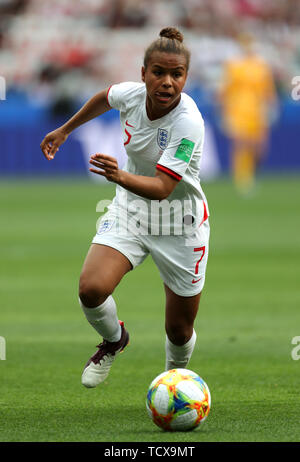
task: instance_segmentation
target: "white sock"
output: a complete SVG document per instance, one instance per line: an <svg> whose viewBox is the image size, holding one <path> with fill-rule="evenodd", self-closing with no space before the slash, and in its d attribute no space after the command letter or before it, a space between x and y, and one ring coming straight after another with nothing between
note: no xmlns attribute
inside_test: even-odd
<svg viewBox="0 0 300 462"><path fill-rule="evenodd" d="M116 342L120 340L121 336L121 327L117 315L116 305L114 299L110 294L102 304L94 308L85 307L79 297L79 302L88 321L101 336L106 340L110 342Z"/></svg>
<svg viewBox="0 0 300 462"><path fill-rule="evenodd" d="M188 342L181 346L175 345L171 342L167 336L166 337L165 349L166 353L166 360L165 369L166 371L171 369L178 368L185 368L189 361L192 355L196 341L197 336L195 331L193 328L193 333L191 337Z"/></svg>

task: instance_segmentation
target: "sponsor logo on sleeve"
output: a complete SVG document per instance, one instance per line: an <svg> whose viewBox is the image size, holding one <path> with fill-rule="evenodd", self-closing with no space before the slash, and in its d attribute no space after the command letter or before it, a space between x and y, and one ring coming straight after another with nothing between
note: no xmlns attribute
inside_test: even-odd
<svg viewBox="0 0 300 462"><path fill-rule="evenodd" d="M175 158L179 159L187 163L189 162L195 145L195 143L187 139L183 138L181 141L179 146L175 154Z"/></svg>

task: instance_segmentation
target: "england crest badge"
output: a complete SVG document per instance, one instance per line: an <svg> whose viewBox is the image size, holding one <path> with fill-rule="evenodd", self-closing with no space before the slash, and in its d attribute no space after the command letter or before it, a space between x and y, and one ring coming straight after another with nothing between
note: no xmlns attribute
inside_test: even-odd
<svg viewBox="0 0 300 462"><path fill-rule="evenodd" d="M97 234L101 235L102 234L108 231L112 228L113 225L115 220L110 220L106 219L103 221L101 221L97 231Z"/></svg>
<svg viewBox="0 0 300 462"><path fill-rule="evenodd" d="M162 150L166 149L166 148L168 144L168 131L164 129L160 129L159 127L157 135L157 141L159 146Z"/></svg>

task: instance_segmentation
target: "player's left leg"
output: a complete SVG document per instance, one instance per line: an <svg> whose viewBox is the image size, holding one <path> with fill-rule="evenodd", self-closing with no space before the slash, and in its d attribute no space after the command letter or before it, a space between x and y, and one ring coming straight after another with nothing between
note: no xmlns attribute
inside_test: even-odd
<svg viewBox="0 0 300 462"><path fill-rule="evenodd" d="M166 302L165 327L166 331L166 360L165 369L167 370L175 368L185 368L187 365L192 355L196 340L196 333L194 329L194 323L198 310L201 294L202 293L189 297L180 296L176 294L165 284Z"/></svg>
<svg viewBox="0 0 300 462"><path fill-rule="evenodd" d="M210 227L206 208L203 201L203 214L198 214L197 221L202 219L201 225L197 223L187 232L173 236L163 235L148 238L148 243L153 260L159 270L161 278L164 282L166 298L165 326L166 330L166 369L179 368L185 368L192 354L196 340L196 334L194 330L194 323L198 309L201 295L205 282L206 268L208 259Z"/></svg>

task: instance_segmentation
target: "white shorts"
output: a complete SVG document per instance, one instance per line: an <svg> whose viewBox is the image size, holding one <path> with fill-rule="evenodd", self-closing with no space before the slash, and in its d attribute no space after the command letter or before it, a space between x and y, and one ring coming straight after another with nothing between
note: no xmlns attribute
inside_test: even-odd
<svg viewBox="0 0 300 462"><path fill-rule="evenodd" d="M98 227L97 233L94 237L92 243L105 245L113 248L117 250L127 257L131 264L133 269L142 263L149 254L150 254L160 273L160 275L165 284L175 293L180 296L191 297L201 292L204 286L208 254L210 229L208 218L190 234L186 235L147 235L132 233L128 230L120 232L120 225L117 226L114 213L108 211L102 218Z"/></svg>

